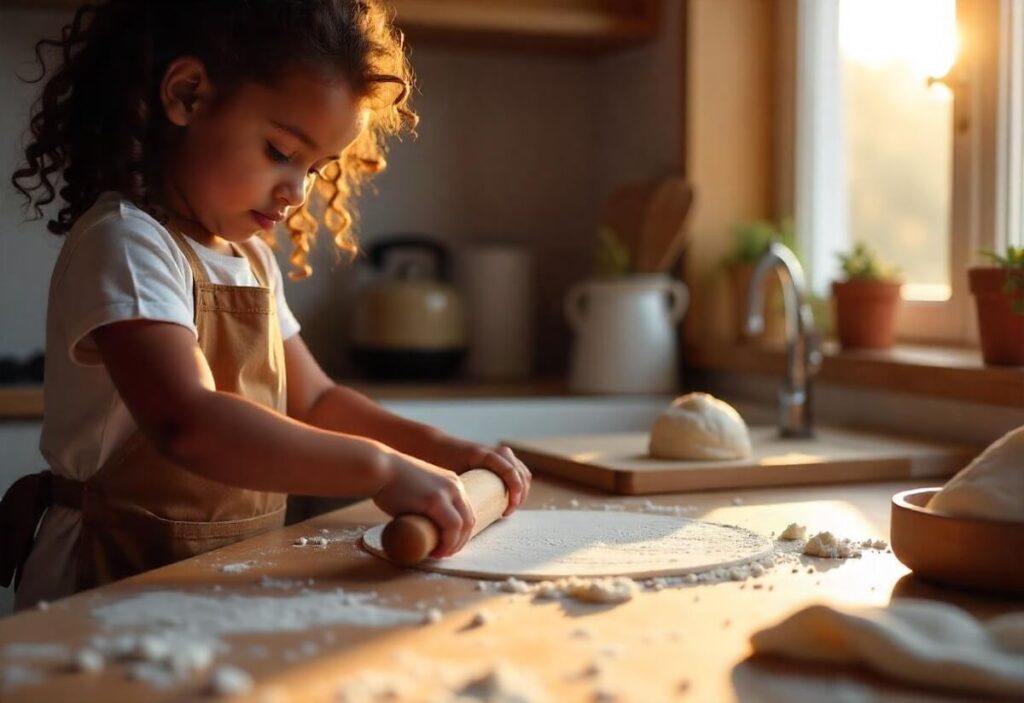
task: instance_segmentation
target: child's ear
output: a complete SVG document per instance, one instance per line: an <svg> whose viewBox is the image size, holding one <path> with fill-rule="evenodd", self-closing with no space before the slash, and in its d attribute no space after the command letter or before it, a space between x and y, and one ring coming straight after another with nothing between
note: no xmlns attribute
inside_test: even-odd
<svg viewBox="0 0 1024 703"><path fill-rule="evenodd" d="M164 75L160 88L160 95L165 113L172 124L182 127L186 126L191 122L200 106L207 102L212 95L212 87L202 61L194 57L181 57L171 62Z"/></svg>

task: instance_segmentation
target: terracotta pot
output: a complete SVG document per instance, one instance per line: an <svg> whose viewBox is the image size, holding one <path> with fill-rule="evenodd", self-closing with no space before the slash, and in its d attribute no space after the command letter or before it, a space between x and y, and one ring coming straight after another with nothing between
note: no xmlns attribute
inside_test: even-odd
<svg viewBox="0 0 1024 703"><path fill-rule="evenodd" d="M996 267L976 267L968 269L970 292L975 296L983 358L986 364L1010 366L1024 365L1024 315L1014 311L1014 304L1024 306L1024 271L1009 270ZM1005 288L1008 275L1020 277L1018 288L1008 292Z"/></svg>
<svg viewBox="0 0 1024 703"><path fill-rule="evenodd" d="M902 283L862 279L854 279L842 282L833 282L832 289L836 315L836 328L841 346L845 349L887 349L893 345L896 316L900 301Z"/></svg>
<svg viewBox="0 0 1024 703"><path fill-rule="evenodd" d="M775 343L784 343L785 334L784 311L782 305L782 293L777 272L765 277L762 290L764 305L765 330L758 339L764 342ZM738 343L745 343L751 341L745 330L749 289L754 268L753 264L743 263L730 266L729 271L732 287L734 304L735 338Z"/></svg>

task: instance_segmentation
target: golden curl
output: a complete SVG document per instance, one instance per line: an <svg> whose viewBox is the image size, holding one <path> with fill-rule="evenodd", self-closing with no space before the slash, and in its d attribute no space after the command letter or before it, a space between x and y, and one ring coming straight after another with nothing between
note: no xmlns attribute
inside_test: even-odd
<svg viewBox="0 0 1024 703"><path fill-rule="evenodd" d="M386 168L386 138L408 130L414 134L419 117L409 106L413 83L412 71L406 56L404 37L393 25L393 18L378 2L368 2L363 5L365 11L361 19L363 34L369 38L373 46L369 60L369 70L363 77L365 122L360 134L338 162L331 164L313 178L303 203L285 222L292 248L289 259L294 269L288 273L292 280L304 279L313 273L308 258L312 241L321 225L328 231L337 249L351 260L359 252L355 231L357 214L351 202L366 181ZM315 213L322 208L322 218Z"/></svg>

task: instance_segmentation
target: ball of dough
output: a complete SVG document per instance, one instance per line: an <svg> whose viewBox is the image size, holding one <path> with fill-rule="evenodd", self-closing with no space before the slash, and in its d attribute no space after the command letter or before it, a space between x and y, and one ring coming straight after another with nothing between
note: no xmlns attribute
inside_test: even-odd
<svg viewBox="0 0 1024 703"><path fill-rule="evenodd" d="M651 430L649 448L650 454L657 458L692 460L730 460L748 458L751 454L751 444L746 424L738 412L730 405L708 394L702 393L689 393L678 398L656 420Z"/></svg>
<svg viewBox="0 0 1024 703"><path fill-rule="evenodd" d="M987 448L965 468L952 478L928 503L928 508L950 514L987 519L1019 521L1024 521L1024 426L1008 433Z"/></svg>

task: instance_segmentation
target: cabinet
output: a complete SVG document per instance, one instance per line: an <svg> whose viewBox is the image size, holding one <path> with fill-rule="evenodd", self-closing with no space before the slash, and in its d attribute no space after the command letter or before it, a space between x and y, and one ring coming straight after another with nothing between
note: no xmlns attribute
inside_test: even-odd
<svg viewBox="0 0 1024 703"><path fill-rule="evenodd" d="M384 0L394 7L398 24L408 36L411 43L438 44L449 46L497 46L558 51L599 52L636 44L652 39L658 30L662 0ZM0 0L0 7L32 7L42 9L70 9L79 5L81 0Z"/></svg>

